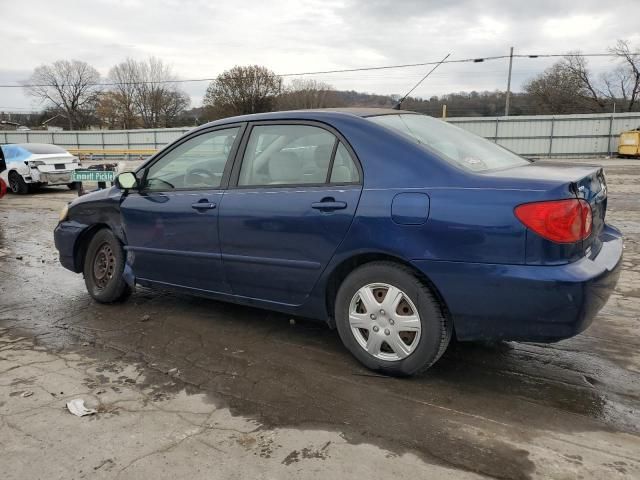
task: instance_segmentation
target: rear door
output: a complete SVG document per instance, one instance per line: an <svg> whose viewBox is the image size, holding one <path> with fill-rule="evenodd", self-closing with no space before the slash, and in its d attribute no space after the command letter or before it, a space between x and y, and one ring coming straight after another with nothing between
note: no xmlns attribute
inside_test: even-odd
<svg viewBox="0 0 640 480"><path fill-rule="evenodd" d="M218 231L218 210L230 171L231 163L241 137L243 126L238 125L205 132L191 137L170 149L144 170L141 180L143 185L142 190L128 193L121 203L121 212L127 243L128 257L136 277L141 280L211 292L229 293L230 289L222 269Z"/></svg>
<svg viewBox="0 0 640 480"><path fill-rule="evenodd" d="M221 249L225 273L235 295L285 304L300 305L310 292L349 228L360 198L362 173L354 153L338 133L321 124L309 123L271 123L253 124L241 147L243 154L236 163L229 190L225 193L220 210L220 227Z"/></svg>

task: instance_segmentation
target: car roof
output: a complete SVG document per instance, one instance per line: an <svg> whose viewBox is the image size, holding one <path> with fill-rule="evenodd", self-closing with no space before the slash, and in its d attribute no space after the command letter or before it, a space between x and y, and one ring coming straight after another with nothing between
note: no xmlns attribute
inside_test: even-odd
<svg viewBox="0 0 640 480"><path fill-rule="evenodd" d="M22 143L20 144L5 144L0 147L16 147L21 148L32 154L58 154L63 153L68 154L69 152L63 148L56 145L51 144L29 143Z"/></svg>
<svg viewBox="0 0 640 480"><path fill-rule="evenodd" d="M301 110L294 110L289 112L327 112L346 113L361 117L365 117L385 115L410 114L416 114L416 112L387 108L363 107L337 107L335 108L324 108Z"/></svg>
<svg viewBox="0 0 640 480"><path fill-rule="evenodd" d="M203 129L208 127L241 122L272 120L328 120L342 118L345 116L354 116L362 118L386 115L411 114L418 114L417 112L387 108L354 107L344 108L327 108L309 109L277 111L236 116L219 119L200 126L197 130Z"/></svg>

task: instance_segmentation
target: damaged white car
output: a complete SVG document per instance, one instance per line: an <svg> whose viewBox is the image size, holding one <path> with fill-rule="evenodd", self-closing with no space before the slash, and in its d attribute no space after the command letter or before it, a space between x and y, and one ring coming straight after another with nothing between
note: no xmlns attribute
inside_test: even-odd
<svg viewBox="0 0 640 480"><path fill-rule="evenodd" d="M77 189L77 184L73 182L72 172L81 167L77 158L59 146L47 144L6 144L0 146L0 164L4 161L7 170L0 175L6 182L13 193L24 194L31 192L40 186L51 185L65 185L72 189Z"/></svg>

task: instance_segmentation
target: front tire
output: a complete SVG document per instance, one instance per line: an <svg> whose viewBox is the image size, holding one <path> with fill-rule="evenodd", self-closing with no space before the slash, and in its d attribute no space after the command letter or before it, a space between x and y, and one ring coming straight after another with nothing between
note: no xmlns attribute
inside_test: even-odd
<svg viewBox="0 0 640 480"><path fill-rule="evenodd" d="M362 266L350 273L339 288L335 304L335 316L337 329L345 346L358 360L370 369L391 375L404 376L417 374L427 369L435 363L445 351L452 334L452 324L444 313L440 303L428 286L419 279L410 268L391 262L374 262Z"/></svg>
<svg viewBox="0 0 640 480"><path fill-rule="evenodd" d="M13 171L8 174L9 188L13 194L27 194L30 190L30 186L26 183L21 175L17 171Z"/></svg>
<svg viewBox="0 0 640 480"><path fill-rule="evenodd" d="M79 182L74 182L67 184L68 189L74 191L79 189Z"/></svg>
<svg viewBox="0 0 640 480"><path fill-rule="evenodd" d="M131 289L124 280L123 275L126 255L119 241L109 229L102 229L95 234L88 245L85 257L83 270L86 287L91 297L100 303L111 303L125 300L131 293Z"/></svg>

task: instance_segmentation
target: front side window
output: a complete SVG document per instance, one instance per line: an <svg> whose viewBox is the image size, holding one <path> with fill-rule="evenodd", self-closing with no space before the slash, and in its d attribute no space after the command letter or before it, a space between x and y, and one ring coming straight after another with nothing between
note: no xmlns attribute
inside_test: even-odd
<svg viewBox="0 0 640 480"><path fill-rule="evenodd" d="M146 190L155 190L168 191L176 189L188 189L219 188L225 168L240 128L235 127L227 129L204 133L188 140L169 152L156 162L148 170L145 183Z"/></svg>
<svg viewBox="0 0 640 480"><path fill-rule="evenodd" d="M337 140L335 136L322 128L306 125L260 125L252 128L243 159L237 185L246 186L320 184L326 183L333 150Z"/></svg>
<svg viewBox="0 0 640 480"><path fill-rule="evenodd" d="M380 125L400 132L408 136L417 142L435 151L440 157L449 162L468 170L480 172L493 169L513 167L530 163L529 161L506 149L496 144L443 121L425 115L413 114L395 114L370 117L368 119Z"/></svg>

